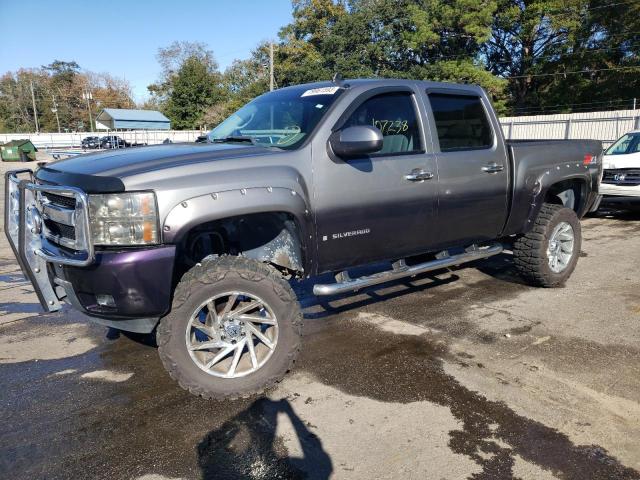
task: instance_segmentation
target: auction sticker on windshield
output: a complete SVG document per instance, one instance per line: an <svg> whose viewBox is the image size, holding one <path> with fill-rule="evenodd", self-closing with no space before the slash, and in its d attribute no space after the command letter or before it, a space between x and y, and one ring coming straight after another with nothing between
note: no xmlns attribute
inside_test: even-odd
<svg viewBox="0 0 640 480"><path fill-rule="evenodd" d="M316 95L332 95L336 93L340 88L341 87L334 86L330 87L324 87L307 90L300 97L304 97Z"/></svg>

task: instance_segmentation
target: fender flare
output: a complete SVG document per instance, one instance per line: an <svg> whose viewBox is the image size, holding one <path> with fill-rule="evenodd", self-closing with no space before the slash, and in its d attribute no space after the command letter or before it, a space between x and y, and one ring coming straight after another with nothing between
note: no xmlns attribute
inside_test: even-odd
<svg viewBox="0 0 640 480"><path fill-rule="evenodd" d="M201 224L238 216L260 213L281 212L289 214L293 217L299 230L299 234L302 252L304 270L309 274L314 269L313 248L314 234L312 218L306 200L295 190L283 187L250 187L252 188L234 189L202 195L185 200L176 205L169 211L162 224L163 236L163 242L168 243L179 244L191 229Z"/></svg>
<svg viewBox="0 0 640 480"><path fill-rule="evenodd" d="M580 218L583 215L585 210L590 191L589 190L591 180L589 176L580 174L561 178L551 175L547 171L539 177L533 187L533 191L532 200L526 222L527 230L531 228L542 206L547 195L554 185L567 181L578 181L583 183L585 190L583 196L586 198L580 198L576 197L574 201L579 202L580 209L577 213Z"/></svg>

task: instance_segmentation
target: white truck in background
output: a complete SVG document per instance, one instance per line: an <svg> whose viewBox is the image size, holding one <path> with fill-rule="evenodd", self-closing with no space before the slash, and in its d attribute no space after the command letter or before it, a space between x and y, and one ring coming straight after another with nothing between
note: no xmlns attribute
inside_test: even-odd
<svg viewBox="0 0 640 480"><path fill-rule="evenodd" d="M611 145L605 152L603 160L603 175L599 192L608 200L616 200L620 201L635 200L640 201L640 130L635 130L627 133Z"/></svg>

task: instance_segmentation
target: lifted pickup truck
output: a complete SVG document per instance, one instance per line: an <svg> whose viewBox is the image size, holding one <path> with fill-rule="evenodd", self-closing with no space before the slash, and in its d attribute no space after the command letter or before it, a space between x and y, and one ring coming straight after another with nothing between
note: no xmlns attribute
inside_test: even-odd
<svg viewBox="0 0 640 480"><path fill-rule="evenodd" d="M401 80L355 80L317 83L280 89L256 98L210 132L208 143L165 145L96 153L59 161L32 171L9 172L6 179L5 231L25 274L31 281L45 310L59 310L63 300L101 323L121 330L156 334L160 357L169 374L184 388L210 399L252 394L279 380L292 366L300 348L302 313L291 285L296 279L315 278L314 295L332 295L489 257L510 248L518 270L530 284L546 287L558 286L570 276L578 260L581 243L580 219L597 199L603 150L599 141L506 141L486 93L476 86ZM368 276L350 278L348 270L370 263L389 265ZM319 274L335 273L335 282L318 283Z"/></svg>

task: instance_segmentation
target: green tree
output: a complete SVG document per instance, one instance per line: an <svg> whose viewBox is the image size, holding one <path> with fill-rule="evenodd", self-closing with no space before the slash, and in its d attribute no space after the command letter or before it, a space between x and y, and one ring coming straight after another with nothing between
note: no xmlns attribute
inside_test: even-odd
<svg viewBox="0 0 640 480"><path fill-rule="evenodd" d="M268 43L261 43L252 53L248 59L235 61L226 70L222 76L222 83L224 95L224 100L209 107L205 113L204 119L207 126L215 126L247 102L269 90L269 74L268 69L269 47Z"/></svg>
<svg viewBox="0 0 640 480"><path fill-rule="evenodd" d="M207 71L211 74L218 72L218 65L211 50L202 42L175 41L166 47L159 48L156 57L161 68L160 77L158 81L146 88L157 100L160 104L167 102L171 94L174 82L180 70L187 59L194 58L204 65Z"/></svg>
<svg viewBox="0 0 640 480"><path fill-rule="evenodd" d="M22 69L16 72L6 72L0 79L0 119L1 127L3 132L31 132L35 131L34 112L32 106L30 86L32 81L37 85L40 78L37 70L28 70Z"/></svg>
<svg viewBox="0 0 640 480"><path fill-rule="evenodd" d="M393 2L378 0L352 0L348 2L324 0L295 0L294 5L293 22L281 29L276 64L276 79L283 85L328 79L337 71L345 77L399 77L432 80L457 81L471 81L482 84L502 106L504 102L504 82L487 71L480 54L481 44L490 38L496 0L400 0Z"/></svg>
<svg viewBox="0 0 640 480"><path fill-rule="evenodd" d="M220 82L219 74L210 71L209 66L196 56L186 58L171 81L171 92L163 112L170 118L173 128L180 129L191 129L199 127L204 121L203 117L207 108L222 101L224 97Z"/></svg>
<svg viewBox="0 0 640 480"><path fill-rule="evenodd" d="M61 127L73 130L89 129L89 121L86 110L86 103L82 96L86 88L86 79L81 74L79 65L74 61L66 61L54 60L53 62L42 67L41 71L45 76L38 85L39 97L39 113L42 117L41 122L43 131L57 131L57 122L54 112L54 98Z"/></svg>
<svg viewBox="0 0 640 480"><path fill-rule="evenodd" d="M638 65L639 26L640 4L632 2L612 2L608 0L499 0L497 12L493 22L491 39L485 43L482 50L491 71L496 75L508 78L509 106L514 114L529 114L587 109L596 110L600 107L622 105L619 100L636 95L639 87L638 70L618 70L622 67Z"/></svg>
<svg viewBox="0 0 640 480"><path fill-rule="evenodd" d="M89 120L86 101L83 97L83 92L90 90L93 95L92 109L96 115L98 107L130 108L134 105L131 96L131 88L128 82L105 73L98 74L81 70L76 62L63 62L57 60L39 69L21 69L16 72L8 72L0 77L0 130L8 132L30 132L35 130L35 122L31 92L31 85L33 87L40 131L47 132L58 132L57 112L61 130L70 130L89 129Z"/></svg>

